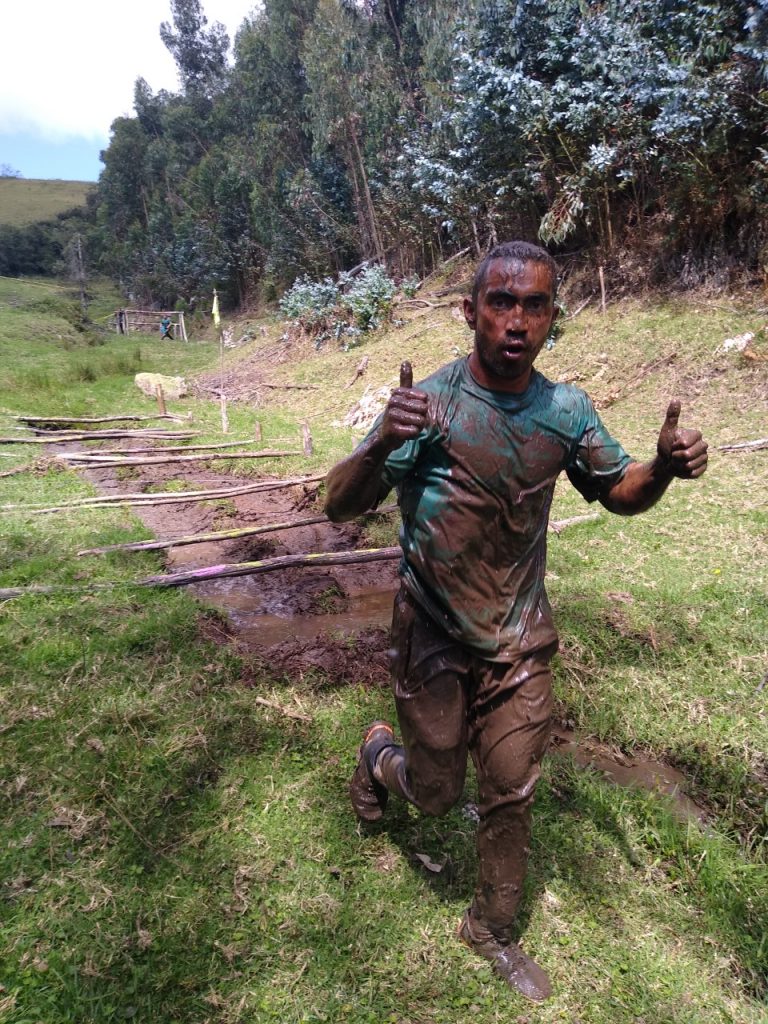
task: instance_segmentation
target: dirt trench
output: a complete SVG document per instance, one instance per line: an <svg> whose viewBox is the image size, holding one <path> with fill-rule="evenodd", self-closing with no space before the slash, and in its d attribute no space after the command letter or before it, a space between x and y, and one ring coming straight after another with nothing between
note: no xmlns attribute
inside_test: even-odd
<svg viewBox="0 0 768 1024"><path fill-rule="evenodd" d="M202 618L201 629L215 640L232 643L256 662L263 661L273 671L293 678L315 672L329 686L354 681L380 685L387 681L388 633L393 599L397 586L397 560L332 568L294 568L271 573L196 583L188 587L200 600L221 614ZM322 511L317 502L317 484L303 484L284 489L237 495L231 498L157 506L133 506L133 511L157 540L268 524L317 515ZM168 572L293 554L343 551L365 546L361 528L355 524L333 524L329 522L281 530L264 535L173 547L162 552ZM120 475L113 469L86 468L80 472L104 494L162 491L165 495L174 484L187 490L235 488L245 480L206 468L193 472L171 464L132 467L129 475Z"/></svg>

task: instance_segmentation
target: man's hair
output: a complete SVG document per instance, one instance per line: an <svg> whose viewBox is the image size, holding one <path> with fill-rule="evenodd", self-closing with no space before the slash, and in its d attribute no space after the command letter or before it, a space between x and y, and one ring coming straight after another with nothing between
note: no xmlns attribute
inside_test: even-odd
<svg viewBox="0 0 768 1024"><path fill-rule="evenodd" d="M475 275L472 292L472 303L476 304L479 293L486 280L490 264L497 260L510 260L524 264L533 262L544 265L549 271L552 284L552 298L556 298L557 288L557 269L554 259L545 249L527 242L518 240L504 242L496 246L486 255L478 266Z"/></svg>

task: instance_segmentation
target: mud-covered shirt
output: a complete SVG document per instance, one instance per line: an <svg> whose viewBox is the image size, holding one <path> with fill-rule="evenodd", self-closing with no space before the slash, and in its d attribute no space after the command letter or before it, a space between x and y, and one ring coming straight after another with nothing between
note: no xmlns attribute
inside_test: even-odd
<svg viewBox="0 0 768 1024"><path fill-rule="evenodd" d="M508 661L551 644L557 638L544 585L547 524L555 483L561 470L589 502L622 477L631 459L607 431L587 394L572 385L553 383L534 370L527 390L520 394L491 391L475 382L465 357L442 368L417 386L428 395L428 424L415 439L395 450L386 460L379 502L396 486L402 515L400 538L403 555L400 571L407 589L426 613L452 636L489 660Z"/></svg>

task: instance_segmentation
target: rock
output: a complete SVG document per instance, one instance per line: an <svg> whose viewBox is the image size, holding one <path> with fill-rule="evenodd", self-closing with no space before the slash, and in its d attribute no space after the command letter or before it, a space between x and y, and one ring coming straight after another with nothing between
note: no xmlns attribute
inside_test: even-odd
<svg viewBox="0 0 768 1024"><path fill-rule="evenodd" d="M137 387L146 395L154 398L158 392L158 387L162 386L165 399L176 399L188 395L188 387L184 378L167 376L160 374L143 372L135 375L134 381Z"/></svg>

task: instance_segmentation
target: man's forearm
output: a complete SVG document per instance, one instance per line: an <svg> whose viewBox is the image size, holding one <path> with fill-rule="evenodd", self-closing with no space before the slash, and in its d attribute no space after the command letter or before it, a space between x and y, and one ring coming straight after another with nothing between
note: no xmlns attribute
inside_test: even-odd
<svg viewBox="0 0 768 1024"><path fill-rule="evenodd" d="M675 475L671 472L667 463L658 456L651 461L644 463L633 463L629 465L622 479L600 498L601 503L611 512L621 515L632 515L640 513L651 507L661 498Z"/></svg>
<svg viewBox="0 0 768 1024"><path fill-rule="evenodd" d="M347 458L332 468L326 478L326 491L325 512L331 521L342 522L353 518L373 508L379 499L384 466L390 449L375 435Z"/></svg>

